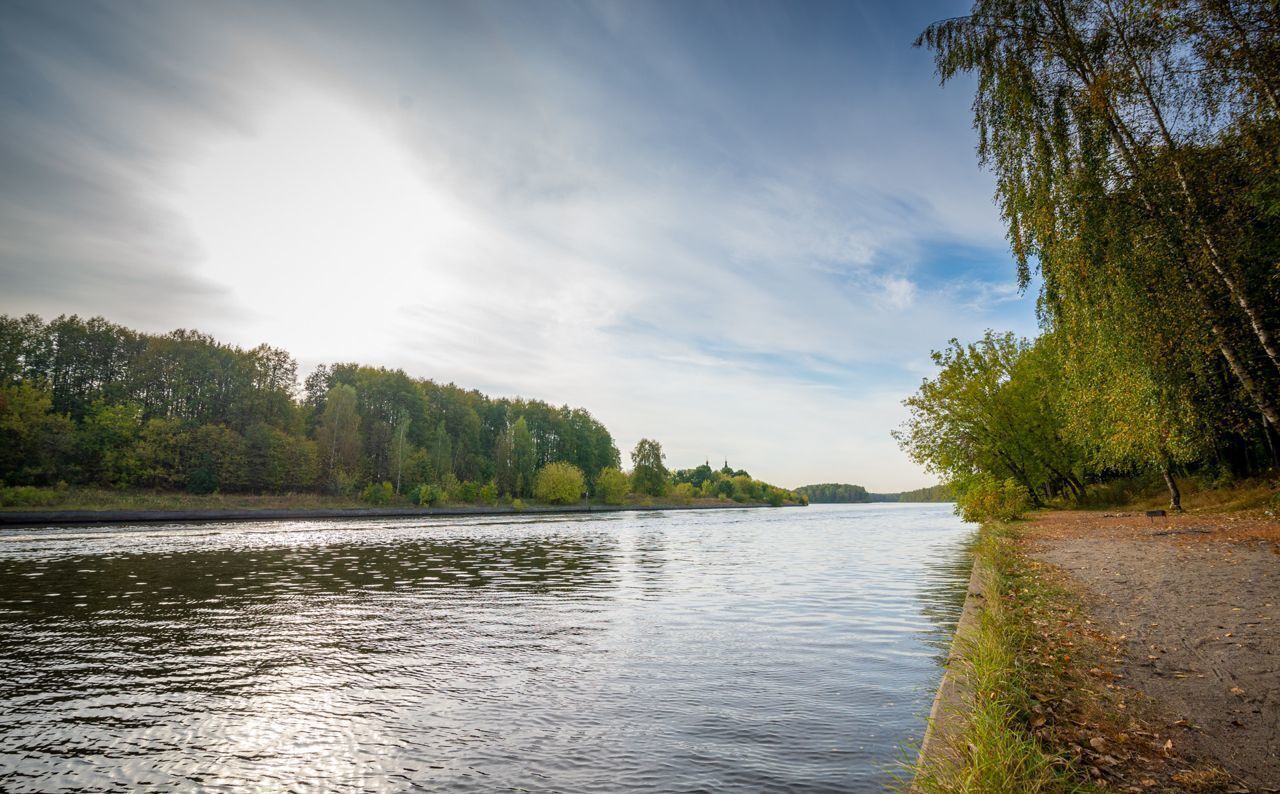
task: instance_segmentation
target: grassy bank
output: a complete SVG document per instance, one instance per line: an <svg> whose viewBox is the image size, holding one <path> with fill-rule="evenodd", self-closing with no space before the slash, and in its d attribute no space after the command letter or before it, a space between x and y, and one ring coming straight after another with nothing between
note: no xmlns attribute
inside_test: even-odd
<svg viewBox="0 0 1280 794"><path fill-rule="evenodd" d="M1038 629L1063 616L1065 595L1030 574L1015 547L1015 530L1010 524L988 524L981 529L974 552L983 575L983 604L975 631L956 649L954 674L964 677L964 702L949 706L964 711L963 724L957 736L951 737L946 757L922 758L914 772L914 790L925 792L1051 792L1094 791L1086 773L1072 763L1068 754L1043 741L1035 729L1047 723L1038 693L1045 691L1046 679L1061 678L1070 657L1046 652L1038 641Z"/></svg>
<svg viewBox="0 0 1280 794"><path fill-rule="evenodd" d="M1222 483L1200 477L1178 477L1177 482L1182 495L1182 507L1189 512L1213 511L1222 512L1260 510L1280 513L1280 480L1274 474ZM1124 509L1137 510L1166 509L1169 503L1169 494L1162 478L1153 473L1146 476L1116 479L1108 482L1089 485L1083 499L1054 505L1065 509Z"/></svg>

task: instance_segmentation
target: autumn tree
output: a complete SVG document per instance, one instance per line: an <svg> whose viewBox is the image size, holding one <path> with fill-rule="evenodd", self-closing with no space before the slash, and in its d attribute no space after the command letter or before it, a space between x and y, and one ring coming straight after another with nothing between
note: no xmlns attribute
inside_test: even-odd
<svg viewBox="0 0 1280 794"><path fill-rule="evenodd" d="M628 479L618 468L608 467L601 470L597 478L596 487L596 494L601 501L609 505L620 505L624 503L629 487Z"/></svg>
<svg viewBox="0 0 1280 794"><path fill-rule="evenodd" d="M575 465L565 462L551 462L537 471L533 495L539 500L551 504L567 505L576 503L581 499L585 489L585 481L582 471Z"/></svg>

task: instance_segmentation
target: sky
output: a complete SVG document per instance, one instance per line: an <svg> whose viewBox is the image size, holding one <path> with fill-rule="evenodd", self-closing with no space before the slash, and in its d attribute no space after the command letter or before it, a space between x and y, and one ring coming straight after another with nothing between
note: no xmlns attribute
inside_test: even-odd
<svg viewBox="0 0 1280 794"><path fill-rule="evenodd" d="M1035 335L1034 288L1021 295L988 175L976 161L969 80L938 87L929 53L910 46L925 24L968 10L954 2L549 2L230 3L7 2L0 6L0 313L97 316L152 333L192 327L239 346L269 343L293 352L304 374L322 362L358 361L487 392L585 407L611 430L624 457L642 436L660 440L672 468L727 461L777 485L851 481L878 492L920 487L937 481L902 454L888 433L907 416L901 402L934 372L929 352L991 328Z"/></svg>

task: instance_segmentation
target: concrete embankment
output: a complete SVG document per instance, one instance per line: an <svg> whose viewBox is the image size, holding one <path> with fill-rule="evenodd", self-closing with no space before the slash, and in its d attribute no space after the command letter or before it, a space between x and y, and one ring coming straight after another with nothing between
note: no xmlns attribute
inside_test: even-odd
<svg viewBox="0 0 1280 794"><path fill-rule="evenodd" d="M635 505L611 506L607 505L527 506L520 510L507 506L426 508L241 509L201 510L74 510L0 511L0 527L78 526L95 524L251 521L363 518L432 518L575 514L590 514L643 511L739 509L750 509L769 506L753 504L715 503L679 505L666 504L645 506Z"/></svg>
<svg viewBox="0 0 1280 794"><path fill-rule="evenodd" d="M945 672L934 699L917 762L917 769L944 770L953 768L961 762L955 750L964 732L972 691L964 671L964 655L977 633L980 617L986 598L987 570L981 560L975 559L972 569L965 602L950 648ZM912 791L919 791L918 786L913 786Z"/></svg>

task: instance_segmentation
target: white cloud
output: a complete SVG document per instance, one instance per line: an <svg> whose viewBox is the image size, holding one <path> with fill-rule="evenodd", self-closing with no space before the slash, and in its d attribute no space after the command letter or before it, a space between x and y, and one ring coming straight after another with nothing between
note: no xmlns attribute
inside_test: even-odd
<svg viewBox="0 0 1280 794"><path fill-rule="evenodd" d="M193 7L143 20L127 10L108 15L103 41L118 51L111 70L46 41L8 71L37 75L92 115L5 107L6 154L31 164L32 177L0 190L5 206L2 312L98 313L151 330L193 325L242 345L266 341L291 349L306 366L339 358L402 367L414 375L587 407L613 430L624 452L642 435L661 439L674 466L722 457L780 484L848 480L882 491L920 486L929 480L897 450L887 433L904 417L899 402L929 370L927 351L1010 318L1026 325L1029 301L974 273L937 274L927 252L948 244L1003 248L988 179L973 164L965 96L939 94L919 52L885 68L883 84L843 82L844 51L780 50L768 19L742 28L742 54L691 46L656 9L621 3L547 21L516 5L349 9L246 6L234 15ZM155 58L182 64L176 90L165 92ZM91 224L59 214L76 200L94 206ZM871 68L883 52L858 55Z"/></svg>

